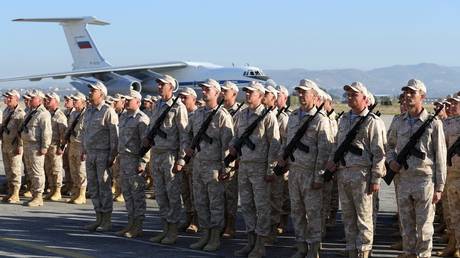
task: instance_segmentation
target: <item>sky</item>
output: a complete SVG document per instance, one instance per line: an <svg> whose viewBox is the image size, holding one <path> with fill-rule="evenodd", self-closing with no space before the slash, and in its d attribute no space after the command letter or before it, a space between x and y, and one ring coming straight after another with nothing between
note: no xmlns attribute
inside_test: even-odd
<svg viewBox="0 0 460 258"><path fill-rule="evenodd" d="M460 1L448 0L426 1L422 0L350 1L341 0L305 1L243 0L221 1L212 0L164 1L107 1L103 0L55 1L48 0L34 1L3 1L0 10L0 77L4 77L66 71L71 70L72 61L62 29L56 24L10 22L16 18L35 18L93 16L112 24L105 26L89 25L88 29L103 56L113 65L130 65L172 61L205 61L226 66L250 64L265 69L279 69L302 68L311 70L348 68L369 69L400 64L434 63L449 66L460 66L458 51L460 44Z"/></svg>

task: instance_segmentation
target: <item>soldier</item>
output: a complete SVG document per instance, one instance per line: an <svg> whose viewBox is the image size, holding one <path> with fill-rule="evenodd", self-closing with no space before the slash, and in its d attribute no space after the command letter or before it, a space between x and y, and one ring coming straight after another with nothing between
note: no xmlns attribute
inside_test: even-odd
<svg viewBox="0 0 460 258"><path fill-rule="evenodd" d="M270 199L269 178L274 176L272 168L274 167L279 149L279 128L275 112L270 112L259 123L249 138L256 147L252 150L246 144L241 147L241 154L239 158L238 183L242 212L245 222L248 235L248 242L246 246L234 253L237 256L261 257L265 255L265 250L264 243L270 233ZM242 89L246 92L246 100L247 108L237 114L237 123L235 127L235 137L231 142L229 150L232 156L237 156L238 154L234 146L238 138L243 134L247 127L253 123L257 118L267 112L262 103L265 92L263 85L257 82L252 82Z"/></svg>
<svg viewBox="0 0 460 258"><path fill-rule="evenodd" d="M280 126L280 137L281 145L286 139L286 134L288 119L291 112L288 108L287 103L289 97L289 93L286 87L282 85L277 85L276 89L278 93L276 104L278 110L277 114L278 122ZM287 171L283 177L282 207L280 217L280 221L276 228L277 235L283 234L286 230L288 223L289 216L290 212L290 205L289 188L288 181L289 171ZM281 112L278 111L281 110Z"/></svg>
<svg viewBox="0 0 460 258"><path fill-rule="evenodd" d="M143 107L142 111L149 117L150 117L153 111L153 102L152 97L151 95L147 95L143 98L142 107Z"/></svg>
<svg viewBox="0 0 460 258"><path fill-rule="evenodd" d="M82 161L85 161L89 191L96 214L96 221L86 226L87 230L92 231L96 230L102 232L111 230L111 217L113 208L112 193L111 189L112 181L112 176L108 169L113 166L117 154L118 142L118 117L114 109L111 108L103 101L107 95L107 87L102 83L98 81L93 83L89 83L90 93L89 100L91 104L85 114L82 142L83 149L82 154Z"/></svg>
<svg viewBox="0 0 460 258"><path fill-rule="evenodd" d="M291 257L305 257L314 258L318 257L321 239L322 211L322 192L323 179L321 175L324 165L328 158L331 147L332 141L330 133L330 124L328 119L324 112L320 111L309 124L307 129L300 141L303 146L308 146L308 150L299 148L293 153L294 161L289 160L289 189L291 205L291 215L293 220L297 245L297 252ZM300 105L300 108L296 110L290 115L287 127L286 138L282 150L292 139L301 126L312 116L317 112L317 106L318 92L322 92L314 81L303 79L295 89L298 93ZM278 162L282 166L286 166L286 161L281 158Z"/></svg>
<svg viewBox="0 0 460 258"><path fill-rule="evenodd" d="M62 156L64 173L63 186L60 192L66 195L67 195L71 194L71 190L73 189L72 183L72 179L70 173L68 148L66 148ZM65 109L63 111L66 117L67 121L69 121L71 112L74 110L73 105L73 100L71 99L71 95L65 95L64 98L64 107Z"/></svg>
<svg viewBox="0 0 460 258"><path fill-rule="evenodd" d="M218 106L218 99L221 89L219 83L213 79L209 79L205 82L200 84L203 92L203 98L207 106L198 109L194 115L190 117L189 124L189 141L198 134L204 122L215 109L219 108L213 117L205 133L208 136L212 139L211 143L205 140L201 141L197 150L187 148L187 154L191 156L196 153L193 164L193 190L200 228L202 229L203 233L199 241L189 246L193 249L201 249L205 251L217 251L220 247L220 236L224 226L224 190L224 186L219 180L219 174L226 173L228 169L224 165L224 159L228 152L229 143L232 139L233 135L233 122L231 117L227 110Z"/></svg>
<svg viewBox="0 0 460 258"><path fill-rule="evenodd" d="M17 136L17 132L24 119L25 113L19 105L20 93L15 90L10 90L3 94L5 101L6 107L3 112L3 119L1 127L2 153L4 168L8 186L8 195L5 196L2 201L9 203L17 203L20 201L19 196L19 192L21 185L21 164L23 149L23 144L21 138L18 138L15 144L13 141Z"/></svg>
<svg viewBox="0 0 460 258"><path fill-rule="evenodd" d="M22 193L24 197L28 198L32 198L32 194L30 190L31 188L31 182L29 176L28 170L24 155L22 155L22 159L24 174L24 179L22 183L24 186L24 192ZM25 91L27 92L23 95L24 109L25 114L29 113L30 107L29 105L31 97L29 95L30 91ZM20 135L18 130L18 140L20 139ZM21 129L22 125L20 125Z"/></svg>
<svg viewBox="0 0 460 258"><path fill-rule="evenodd" d="M45 174L50 186L51 190L49 194L45 196L45 200L58 201L61 199L62 176L63 164L62 156L63 150L59 147L64 143L65 133L67 129L67 119L64 113L59 109L60 97L55 93L54 92L46 94L45 105L51 115L52 135L52 140L45 157Z"/></svg>
<svg viewBox="0 0 460 258"><path fill-rule="evenodd" d="M144 189L145 185L145 181L143 175L145 171L145 166L147 162L147 154L139 158L139 153L149 122L147 115L140 110L141 101L142 97L138 91L131 90L129 95L125 96L126 101L125 106L126 110L120 117L118 149L119 154L118 157L120 164L120 174L122 185L122 189L126 207L128 214L128 226L117 232L117 235L132 238L143 235L143 222L145 218L146 204Z"/></svg>
<svg viewBox="0 0 460 258"><path fill-rule="evenodd" d="M72 195L68 202L74 204L86 204L87 175L86 170L86 162L81 159L83 152L83 145L82 147L84 124L87 107L86 106L86 96L79 92L71 96L74 107L69 119L69 126L66 135L70 135L70 139L66 142L69 155L69 161L70 173L73 183L73 187L71 191Z"/></svg>
<svg viewBox="0 0 460 258"><path fill-rule="evenodd" d="M455 148L452 158L448 156L447 165L448 163L447 172L447 181L446 185L449 202L449 206L448 210L450 219L450 230L449 243L444 251L436 255L443 256L450 256L460 258L460 159L459 146L458 142L460 138L460 96L457 94L447 100L451 103L450 110L451 116L446 123L444 128L447 148ZM457 147L452 147L455 143ZM442 204L446 206L446 203Z"/></svg>
<svg viewBox="0 0 460 258"><path fill-rule="evenodd" d="M183 175L181 191L181 195L183 200L184 206L186 213L186 218L185 223L181 226L181 230L185 230L190 233L195 233L198 231L197 214L194 203L193 184L193 160L191 160L182 170ZM189 87L185 87L180 91L179 95L182 102L185 106L187 110L188 115L189 122L194 115L197 109L196 104L196 100L197 96L195 90Z"/></svg>
<svg viewBox="0 0 460 258"><path fill-rule="evenodd" d="M350 85L345 85L344 89L347 95L348 106L352 109L343 115L339 122L339 127L333 149L326 168L331 171L337 171L337 176L340 200L342 207L346 241L346 250L349 254L349 257L369 257L373 242L372 193L377 192L380 186L379 183L380 179L384 174L384 158L385 152L381 124L373 113L369 115L358 130L357 135L352 144L354 148L343 157L345 162L337 164L333 162L333 155L337 148L345 139L349 131L354 125L358 121L369 113L367 96L368 92L365 86L359 82L355 82Z"/></svg>
<svg viewBox="0 0 460 258"><path fill-rule="evenodd" d="M146 95L143 100L143 111L149 118L152 116L155 105L158 99L158 97L154 96ZM146 184L145 188L146 190L150 190L150 188L154 192L153 187L153 178L151 173L152 169L150 159L150 152L148 152L148 161L146 165L145 171L149 173L145 173L146 177ZM156 199L154 193L148 196L148 197L152 199Z"/></svg>
<svg viewBox="0 0 460 258"><path fill-rule="evenodd" d="M237 213L238 203L238 178L236 169L229 171L227 179L223 181L224 186L225 190L224 196L225 202L225 226L224 231L222 235L223 238L228 239L233 238L235 233L235 225ZM221 95L224 99L224 107L230 114L233 118L233 125L237 124L235 120L237 116L236 114L242 110L243 103L237 103L237 97L239 90L236 84L230 81L225 81L221 88Z"/></svg>
<svg viewBox="0 0 460 258"><path fill-rule="evenodd" d="M389 166L395 173L399 173L399 184L397 188L397 194L404 253L397 257L431 257L434 213L434 206L441 198L446 176L446 144L441 121L436 119L432 122L417 143L412 155L407 160L407 167L403 167L396 160L396 156L406 144L411 136L430 116L422 105L426 95L426 88L422 81L411 79L403 89L408 111L399 118L390 132L388 139L389 151L387 155Z"/></svg>
<svg viewBox="0 0 460 258"><path fill-rule="evenodd" d="M277 232L277 228L280 222L280 218L282 210L283 200L283 185L284 177L274 177L269 186L270 190L270 197L271 215L270 213L271 221L271 229L270 236L268 242L272 243L276 240ZM277 120L279 128L280 136L280 146L285 141L288 116L281 111L283 110L278 110L276 105L277 97L279 92L274 87L270 85L266 85L264 97L262 101L266 108L273 108L273 111L276 115Z"/></svg>
<svg viewBox="0 0 460 258"><path fill-rule="evenodd" d="M43 105L44 94L40 91L34 90L28 95L31 97L29 103L30 109L25 118L22 127L24 128L20 135L24 145L24 156L31 184L32 199L26 202L25 205L32 207L43 206L43 199L42 195L44 190L45 182L45 175L44 166L45 156L51 143L52 133L51 120L51 116L50 114Z"/></svg>
<svg viewBox="0 0 460 258"><path fill-rule="evenodd" d="M146 139L144 143L145 147L149 146L149 142L154 141L155 145L150 149L153 172L155 195L158 203L163 224L163 231L156 236L150 239L153 242L165 244L174 244L177 239L178 223L180 219L181 207L180 191L182 175L176 173L181 170L183 165L185 165L184 157L187 138L186 128L188 123L187 110L182 102L177 101L169 111L165 119L162 121L160 129L166 134L165 138L158 136L153 139ZM156 80L161 98L156 105L148 131L157 123L158 116L173 103L173 91L177 85L176 80L168 74Z"/></svg>
<svg viewBox="0 0 460 258"><path fill-rule="evenodd" d="M122 194L120 172L120 162L116 159L113 166L111 167L112 175L113 180L112 185L113 200L117 202L124 202L124 199ZM125 96L121 94L117 93L112 99L113 101L113 105L114 109L118 116L119 121L122 114L125 110L125 102L126 104Z"/></svg>

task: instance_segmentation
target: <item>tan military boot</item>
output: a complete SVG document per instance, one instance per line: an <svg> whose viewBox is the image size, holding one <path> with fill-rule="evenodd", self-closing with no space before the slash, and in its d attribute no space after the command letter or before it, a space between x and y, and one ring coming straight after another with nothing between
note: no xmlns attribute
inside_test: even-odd
<svg viewBox="0 0 460 258"><path fill-rule="evenodd" d="M84 227L88 230L91 231L95 231L97 227L101 224L102 220L102 213L100 212L96 212L96 221Z"/></svg>
<svg viewBox="0 0 460 258"><path fill-rule="evenodd" d="M199 241L194 243L189 246L190 248L195 250L199 250L203 249L203 248L208 242L210 238L210 229L203 229L202 232L202 234L199 240Z"/></svg>
<svg viewBox="0 0 460 258"><path fill-rule="evenodd" d="M170 245L175 243L178 237L178 228L176 223L169 223L168 227L168 231L166 235L161 241L162 244Z"/></svg>
<svg viewBox="0 0 460 258"><path fill-rule="evenodd" d="M235 232L235 217L232 215L228 215L226 221L226 228L225 226L224 232L222 236L225 239L230 239L234 238Z"/></svg>
<svg viewBox="0 0 460 258"><path fill-rule="evenodd" d="M23 194L24 197L27 198L32 198L33 197L32 193L28 188Z"/></svg>
<svg viewBox="0 0 460 258"><path fill-rule="evenodd" d="M293 256L292 254L291 258L304 258L307 254L307 246L306 242L296 242L297 251Z"/></svg>
<svg viewBox="0 0 460 258"><path fill-rule="evenodd" d="M358 254L358 258L369 258L370 251L359 251Z"/></svg>
<svg viewBox="0 0 460 258"><path fill-rule="evenodd" d="M220 234L221 236L221 230L218 228L212 228L211 231L210 238L208 242L204 248L202 249L205 251L213 252L219 249L221 245Z"/></svg>
<svg viewBox="0 0 460 258"><path fill-rule="evenodd" d="M248 240L247 244L243 248L239 250L234 252L234 256L240 256L238 257L244 256L248 256L248 255L254 247L256 240L256 236L254 232L248 232Z"/></svg>
<svg viewBox="0 0 460 258"><path fill-rule="evenodd" d="M135 238L143 235L143 223L144 219L143 217L139 217L135 219L133 225L130 230L125 233L124 236L130 238Z"/></svg>
<svg viewBox="0 0 460 258"><path fill-rule="evenodd" d="M7 200L11 197L12 191L12 185L8 183L7 188L7 194L2 198L2 202L7 202Z"/></svg>
<svg viewBox="0 0 460 258"><path fill-rule="evenodd" d="M460 248L457 248L454 254L453 255L454 258L460 258Z"/></svg>
<svg viewBox="0 0 460 258"><path fill-rule="evenodd" d="M166 236L169 229L169 223L165 220L163 220L163 231L157 235L149 239L152 242L156 243L160 243Z"/></svg>
<svg viewBox="0 0 460 258"><path fill-rule="evenodd" d="M35 193L33 198L25 204L28 206L31 207L36 207L43 206L43 198L42 193Z"/></svg>
<svg viewBox="0 0 460 258"><path fill-rule="evenodd" d="M11 204L18 203L20 201L19 194L20 187L18 186L13 186L12 193L10 197L8 198L6 202Z"/></svg>
<svg viewBox="0 0 460 258"><path fill-rule="evenodd" d="M61 187L54 187L53 192L54 193L50 196L49 200L54 201L60 201L62 197L61 194Z"/></svg>
<svg viewBox="0 0 460 258"><path fill-rule="evenodd" d="M455 237L452 233L451 235L450 233L448 243L446 247L440 251L435 252L436 257L437 256L444 257L449 257L453 255L455 253L456 249L455 247L456 243Z"/></svg>
<svg viewBox="0 0 460 258"><path fill-rule="evenodd" d="M101 223L96 229L96 231L101 232L106 232L111 230L112 226L111 222L111 218L112 212L104 212L106 213L102 213L102 219Z"/></svg>
<svg viewBox="0 0 460 258"><path fill-rule="evenodd" d="M265 243L266 237L265 237L258 235L257 234L256 241L254 247L250 253L249 252L248 258L260 258L265 256Z"/></svg>
<svg viewBox="0 0 460 258"><path fill-rule="evenodd" d="M79 188L77 188L79 191L75 193L76 198L75 199L71 201L71 203L81 205L86 203L86 188L87 187L83 186Z"/></svg>
<svg viewBox="0 0 460 258"><path fill-rule="evenodd" d="M128 216L128 223L126 227L121 230L116 232L115 235L120 236L124 236L124 234L130 230L134 224L134 218L130 216Z"/></svg>
<svg viewBox="0 0 460 258"><path fill-rule="evenodd" d="M319 258L319 251L321 243L319 242L315 242L310 244L309 245L308 251L306 257L307 258Z"/></svg>

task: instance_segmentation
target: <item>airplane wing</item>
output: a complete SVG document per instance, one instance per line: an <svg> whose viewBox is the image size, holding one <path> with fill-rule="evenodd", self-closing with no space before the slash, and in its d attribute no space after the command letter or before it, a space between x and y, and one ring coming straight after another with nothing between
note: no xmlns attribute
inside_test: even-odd
<svg viewBox="0 0 460 258"><path fill-rule="evenodd" d="M39 81L44 78L63 79L68 76L75 77L84 77L91 76L95 74L113 72L117 72L124 73L128 74L132 72L138 72L148 70L165 69L169 69L173 70L187 67L187 64L183 62L169 62L167 63L150 64L142 65L125 66L115 67L108 67L89 69L82 69L66 72L44 74L28 76L17 77L7 78L0 78L0 82L14 81L21 80Z"/></svg>

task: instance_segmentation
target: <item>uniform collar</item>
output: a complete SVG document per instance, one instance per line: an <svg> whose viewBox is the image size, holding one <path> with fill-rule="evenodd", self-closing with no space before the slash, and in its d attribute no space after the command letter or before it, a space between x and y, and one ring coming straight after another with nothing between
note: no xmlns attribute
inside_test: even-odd
<svg viewBox="0 0 460 258"><path fill-rule="evenodd" d="M411 117L409 114L409 112L405 112L403 118L403 120L413 119L422 121L422 122L428 119L429 115L425 108L424 107L421 113L420 113L418 117Z"/></svg>

